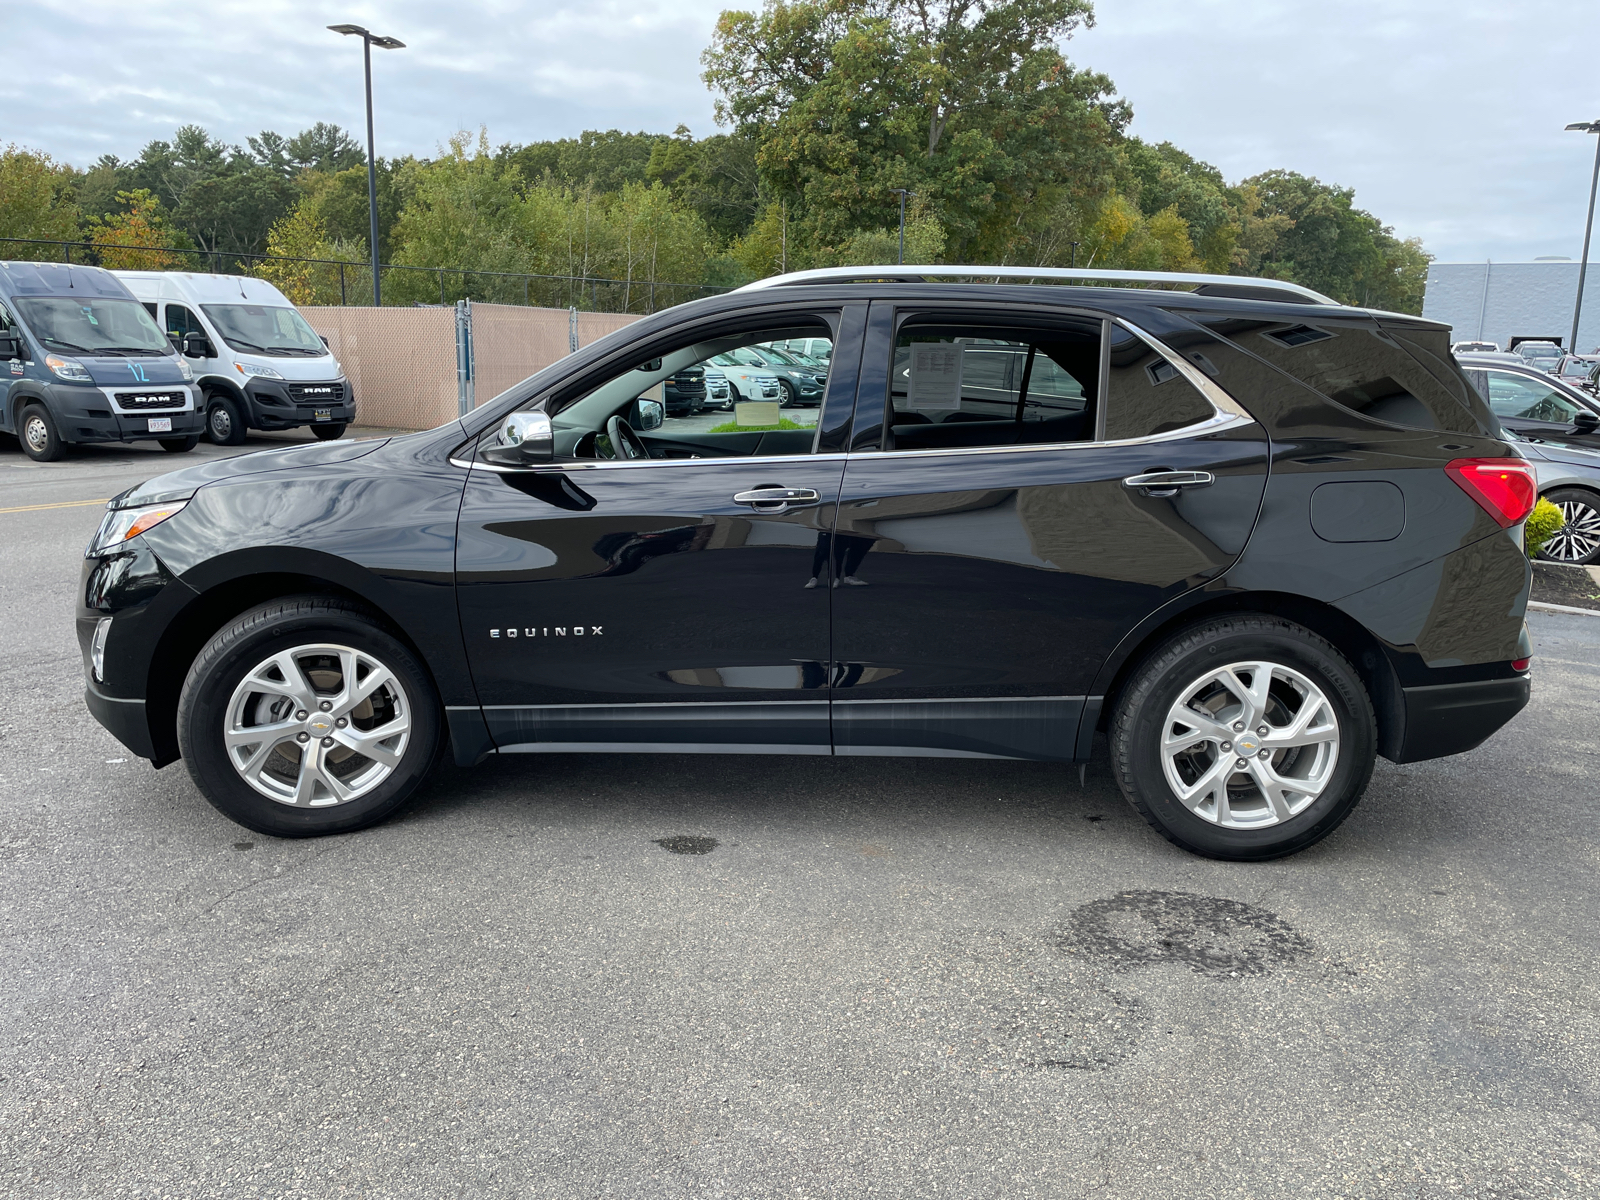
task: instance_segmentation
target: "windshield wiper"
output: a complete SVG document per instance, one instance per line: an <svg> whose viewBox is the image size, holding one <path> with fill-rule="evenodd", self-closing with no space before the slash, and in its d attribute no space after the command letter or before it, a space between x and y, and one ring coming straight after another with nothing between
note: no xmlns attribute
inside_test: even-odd
<svg viewBox="0 0 1600 1200"><path fill-rule="evenodd" d="M87 348L65 340L48 335L41 336L42 341L63 347L75 352L84 353L95 353Z"/></svg>
<svg viewBox="0 0 1600 1200"><path fill-rule="evenodd" d="M256 344L236 338L227 338L228 343L236 349L242 349L254 351L265 354L269 354L271 352L266 348Z"/></svg>

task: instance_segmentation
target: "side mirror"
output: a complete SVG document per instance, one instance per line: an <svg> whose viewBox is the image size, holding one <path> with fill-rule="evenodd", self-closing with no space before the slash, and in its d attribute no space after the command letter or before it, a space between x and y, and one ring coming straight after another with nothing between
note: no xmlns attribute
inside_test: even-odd
<svg viewBox="0 0 1600 1200"><path fill-rule="evenodd" d="M205 334L198 332L189 332L183 336L181 344L182 353L186 357L199 359L213 357L213 352L208 339Z"/></svg>
<svg viewBox="0 0 1600 1200"><path fill-rule="evenodd" d="M509 466L527 466L550 461L554 456L553 424L550 417L542 411L513 413L505 419L498 431L494 443L482 450L482 457L488 462Z"/></svg>
<svg viewBox="0 0 1600 1200"><path fill-rule="evenodd" d="M321 341L325 347L331 350L331 344L328 337L324 335L319 335Z"/></svg>
<svg viewBox="0 0 1600 1200"><path fill-rule="evenodd" d="M20 342L14 333L0 333L0 361L7 360L14 360L22 358Z"/></svg>
<svg viewBox="0 0 1600 1200"><path fill-rule="evenodd" d="M1573 424L1574 432L1585 435L1594 433L1600 426L1600 416L1589 410L1582 410L1576 414Z"/></svg>
<svg viewBox="0 0 1600 1200"><path fill-rule="evenodd" d="M660 401L641 397L635 401L633 412L630 416L629 423L636 431L644 432L660 428L664 420L664 404Z"/></svg>
<svg viewBox="0 0 1600 1200"><path fill-rule="evenodd" d="M661 369L664 361L660 358L655 358L639 365L635 370L644 371L657 371Z"/></svg>

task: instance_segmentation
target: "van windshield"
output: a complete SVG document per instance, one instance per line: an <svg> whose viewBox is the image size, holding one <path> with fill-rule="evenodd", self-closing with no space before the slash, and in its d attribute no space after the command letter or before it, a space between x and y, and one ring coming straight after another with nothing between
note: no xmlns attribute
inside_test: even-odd
<svg viewBox="0 0 1600 1200"><path fill-rule="evenodd" d="M201 306L228 345L235 350L276 356L319 357L329 353L317 334L294 308L245 304L218 304Z"/></svg>
<svg viewBox="0 0 1600 1200"><path fill-rule="evenodd" d="M86 303L76 298L48 297L16 297L15 302L20 316L47 350L67 353L126 356L166 356L174 353L174 349L141 304L131 299L96 297Z"/></svg>

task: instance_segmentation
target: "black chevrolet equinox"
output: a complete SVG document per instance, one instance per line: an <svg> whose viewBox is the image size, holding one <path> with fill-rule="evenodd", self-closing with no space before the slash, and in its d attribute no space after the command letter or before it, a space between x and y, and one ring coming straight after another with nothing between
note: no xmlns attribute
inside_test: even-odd
<svg viewBox="0 0 1600 1200"><path fill-rule="evenodd" d="M612 751L963 757L1085 762L1100 735L1127 799L1173 843L1218 859L1262 860L1311 846L1341 823L1367 787L1377 754L1402 764L1470 750L1529 701L1528 570L1521 527L1536 498L1534 477L1451 357L1445 325L1350 307L1286 283L1236 278L940 267L804 272L651 315L582 349L449 425L409 436L271 451L189 467L117 496L86 554L78 624L92 713L131 750L161 766L182 758L206 799L243 826L282 837L354 831L394 813L445 753L464 766L491 754ZM741 347L805 338L833 346L816 426L796 428L753 403L728 426L663 420L662 381Z"/></svg>

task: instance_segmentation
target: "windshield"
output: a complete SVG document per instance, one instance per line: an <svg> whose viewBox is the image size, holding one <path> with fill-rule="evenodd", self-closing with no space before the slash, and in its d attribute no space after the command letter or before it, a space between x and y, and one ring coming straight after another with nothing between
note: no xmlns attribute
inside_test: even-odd
<svg viewBox="0 0 1600 1200"><path fill-rule="evenodd" d="M46 349L52 351L97 355L145 356L174 354L173 348L141 304L133 300L98 297L87 303L75 298L45 297L17 297L16 304L20 315Z"/></svg>
<svg viewBox="0 0 1600 1200"><path fill-rule="evenodd" d="M294 308L243 304L203 305L204 311L232 349L275 356L322 356L329 353L317 334Z"/></svg>
<svg viewBox="0 0 1600 1200"><path fill-rule="evenodd" d="M1540 359L1557 358L1561 356L1561 350L1552 344L1544 343L1530 343L1519 346L1519 352L1526 358Z"/></svg>
<svg viewBox="0 0 1600 1200"><path fill-rule="evenodd" d="M1594 367L1594 362L1580 359L1569 359L1562 365L1561 372L1563 376L1586 377Z"/></svg>
<svg viewBox="0 0 1600 1200"><path fill-rule="evenodd" d="M750 352L748 348L739 349L715 356L708 361L720 366L729 367L755 367L759 368L768 366L760 357Z"/></svg>

